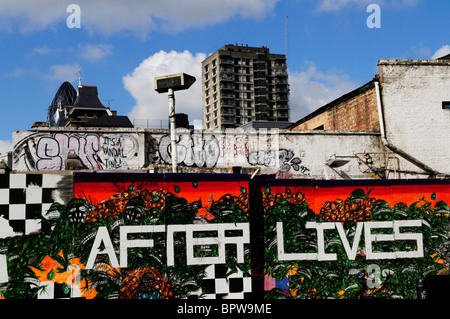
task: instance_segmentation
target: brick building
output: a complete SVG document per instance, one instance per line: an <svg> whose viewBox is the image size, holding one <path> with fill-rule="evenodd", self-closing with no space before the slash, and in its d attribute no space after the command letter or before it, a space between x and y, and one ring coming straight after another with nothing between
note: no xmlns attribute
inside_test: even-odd
<svg viewBox="0 0 450 319"><path fill-rule="evenodd" d="M375 132L380 131L375 85L377 78L374 78L373 80L358 88L323 106L291 125L290 128L294 130L348 130L352 131L359 130Z"/></svg>
<svg viewBox="0 0 450 319"><path fill-rule="evenodd" d="M373 80L325 105L289 126L290 130L307 132L313 130L342 132L349 131L361 131L379 133L382 147L377 154L384 154L386 164L384 168L385 172L394 172L395 178L450 176L448 161L450 153L445 138L450 132L449 120L450 116L450 54L439 59L429 60L414 60L384 59L378 61L379 74L375 76Z"/></svg>

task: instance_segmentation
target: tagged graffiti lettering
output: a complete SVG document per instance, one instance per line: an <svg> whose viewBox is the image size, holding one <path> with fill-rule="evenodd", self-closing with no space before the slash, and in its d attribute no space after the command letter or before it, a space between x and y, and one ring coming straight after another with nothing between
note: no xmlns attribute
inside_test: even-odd
<svg viewBox="0 0 450 319"><path fill-rule="evenodd" d="M220 152L219 142L214 135L197 133L192 134L188 133L177 134L176 149L177 147L177 160L178 164L183 164L187 166L207 167L210 168L215 166L218 160ZM161 159L168 164L172 162L171 151L171 140L169 135L166 135L161 138L159 145L159 151Z"/></svg>
<svg viewBox="0 0 450 319"><path fill-rule="evenodd" d="M85 166L86 166L90 169L100 169L103 168L96 155L99 150L99 139L97 134L83 134L77 135L57 133L52 136L44 137L40 138L36 146L36 155L38 158L36 165L36 170L60 170L64 169L64 161L67 157L67 154L71 152L77 154Z"/></svg>
<svg viewBox="0 0 450 319"><path fill-rule="evenodd" d="M263 165L269 167L279 168L280 172L284 173L289 171L291 168L304 174L308 176L309 169L300 164L302 162L300 158L294 156L294 152L292 150L282 149L277 150L260 150L250 151L248 155L248 163L254 166L259 165Z"/></svg>
<svg viewBox="0 0 450 319"><path fill-rule="evenodd" d="M86 133L78 134L56 133L54 134L46 135L36 138L34 136L29 138L23 142L23 158L29 170L61 170L65 169L65 161L70 153L76 154L86 169L129 169L129 161L138 156L138 152L139 146L137 141L132 135L124 134L100 134ZM32 144L27 142L32 140ZM16 161L20 160L17 157Z"/></svg>
<svg viewBox="0 0 450 319"><path fill-rule="evenodd" d="M129 169L127 159L133 158L138 156L138 144L136 140L131 136L127 135L104 135L102 137L103 141L102 146L102 150L106 169Z"/></svg>

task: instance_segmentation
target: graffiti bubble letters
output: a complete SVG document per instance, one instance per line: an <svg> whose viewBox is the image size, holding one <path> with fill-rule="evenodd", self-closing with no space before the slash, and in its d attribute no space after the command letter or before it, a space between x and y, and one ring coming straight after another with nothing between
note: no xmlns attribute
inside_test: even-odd
<svg viewBox="0 0 450 319"><path fill-rule="evenodd" d="M194 132L193 134L187 133L177 133L176 150L177 148L177 160L178 164L183 164L187 166L207 167L210 168L215 166L218 160L220 153L219 143L215 136L210 134L203 134ZM161 138L159 145L159 152L163 161L168 164L172 162L171 153L171 141L169 135L166 135Z"/></svg>
<svg viewBox="0 0 450 319"><path fill-rule="evenodd" d="M292 150L282 149L277 150L257 150L249 152L248 157L248 163L253 166L259 165L263 165L269 167L279 168L280 172L284 173L289 171L292 167L295 171L299 171L306 175L309 171L309 169L300 164L302 162L300 158L294 156L294 152Z"/></svg>
<svg viewBox="0 0 450 319"><path fill-rule="evenodd" d="M36 170L61 170L65 169L65 162L69 153L73 153L77 155L85 167L89 169L129 169L130 164L129 161L137 157L139 148L138 142L132 135L124 134L103 134L103 135L91 133L78 134L62 133L56 133L48 136L41 137L36 144Z"/></svg>
<svg viewBox="0 0 450 319"><path fill-rule="evenodd" d="M98 161L96 155L99 150L99 137L95 134L69 134L57 133L52 136L44 137L40 138L36 147L36 155L38 159L36 163L36 170L60 170L64 169L64 161L67 157L67 154L71 152L77 154L80 158L84 165L90 169L102 169L101 165Z"/></svg>

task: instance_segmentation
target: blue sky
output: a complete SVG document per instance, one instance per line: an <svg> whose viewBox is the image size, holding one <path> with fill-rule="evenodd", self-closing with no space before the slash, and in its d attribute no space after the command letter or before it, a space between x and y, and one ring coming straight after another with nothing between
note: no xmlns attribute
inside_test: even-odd
<svg viewBox="0 0 450 319"><path fill-rule="evenodd" d="M0 135L0 153L11 149L12 130L28 130L33 122L45 120L47 109L55 93L63 81L69 81L76 87L79 70L83 85L97 85L100 99L121 115L143 119L168 119L167 95L154 92L153 81L154 76L183 72L196 76L198 81L187 91L177 92L176 111L188 114L191 121L201 120L201 61L225 44L246 44L250 46L268 46L273 53L287 53L290 87L291 121L295 121L328 102L371 80L377 72L377 60L382 59L430 59L450 52L449 23L450 2L434 0L249 0L245 1L229 0L167 0L163 1L133 0L123 1L89 0L0 0L0 106L2 111ZM374 11L366 12L369 4L378 4L381 28L368 28L367 20ZM80 28L70 28L67 22L76 12L67 9L70 4L76 4L80 10Z"/></svg>

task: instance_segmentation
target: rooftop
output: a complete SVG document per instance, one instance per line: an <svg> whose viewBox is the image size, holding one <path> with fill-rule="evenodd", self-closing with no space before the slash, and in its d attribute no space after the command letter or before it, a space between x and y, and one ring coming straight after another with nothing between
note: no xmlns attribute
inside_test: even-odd
<svg viewBox="0 0 450 319"><path fill-rule="evenodd" d="M250 122L245 124L237 128L240 129L249 129L254 128L252 129L268 128L272 128L285 129L293 124L292 122L280 121L252 121Z"/></svg>
<svg viewBox="0 0 450 319"><path fill-rule="evenodd" d="M70 115L76 110L81 109L88 110L86 109L93 110L108 110L99 99L98 94L97 86L85 85L79 85L78 90L77 97L73 105L73 107L69 112Z"/></svg>
<svg viewBox="0 0 450 319"><path fill-rule="evenodd" d="M93 119L88 122L82 124L81 126L86 127L127 127L131 128L134 127L133 125L127 116L116 116L102 115L101 117Z"/></svg>

